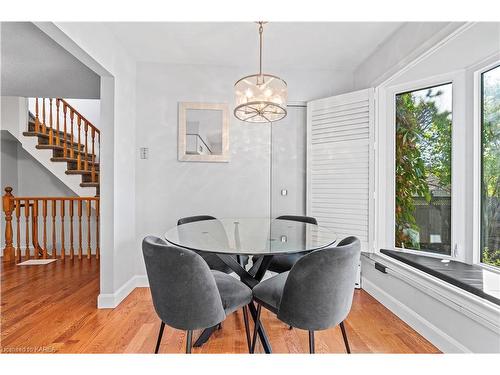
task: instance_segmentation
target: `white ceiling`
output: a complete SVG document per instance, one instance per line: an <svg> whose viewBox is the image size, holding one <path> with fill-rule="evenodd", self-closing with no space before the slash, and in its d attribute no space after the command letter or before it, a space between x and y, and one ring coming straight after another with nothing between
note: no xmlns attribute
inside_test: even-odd
<svg viewBox="0 0 500 375"><path fill-rule="evenodd" d="M119 22L107 24L120 43L139 61L179 64L201 64L248 67L258 68L258 26L254 23L182 23L178 22L144 23ZM288 67L308 69L335 69L352 71L364 60L403 23L399 22L377 22L279 23L267 23L264 28L264 71L276 67Z"/></svg>

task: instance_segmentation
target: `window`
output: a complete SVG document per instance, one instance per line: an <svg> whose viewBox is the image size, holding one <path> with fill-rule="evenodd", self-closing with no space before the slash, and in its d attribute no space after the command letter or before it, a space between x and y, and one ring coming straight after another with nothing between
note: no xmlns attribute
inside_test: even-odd
<svg viewBox="0 0 500 375"><path fill-rule="evenodd" d="M451 235L452 159L452 83L397 94L395 104L395 247L451 255Z"/></svg>
<svg viewBox="0 0 500 375"><path fill-rule="evenodd" d="M500 181L499 177L500 173L500 65L481 74L481 225L480 234L481 262L495 266L500 266Z"/></svg>

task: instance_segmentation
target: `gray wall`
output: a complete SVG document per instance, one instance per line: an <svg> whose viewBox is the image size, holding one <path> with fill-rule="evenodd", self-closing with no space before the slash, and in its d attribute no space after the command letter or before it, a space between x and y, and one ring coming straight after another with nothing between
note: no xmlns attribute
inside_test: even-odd
<svg viewBox="0 0 500 375"><path fill-rule="evenodd" d="M178 162L177 157L177 113L178 103L184 101L207 102L226 102L233 108L233 86L235 81L249 72L236 68L215 66L139 63L137 73L136 138L137 142L136 165L136 187L137 247L145 234L161 235L181 217L199 214L209 214L219 217L267 217L270 213L270 128L269 124L250 124L237 121L230 112L230 161L226 163L206 163ZM289 189L291 194L283 199L276 197L276 212L304 213L305 116L304 110L290 109L290 117L274 125L274 152L277 160L274 169L275 183L275 195L281 187ZM271 72L286 78L289 89L289 101L305 101L352 90L352 75L344 72L296 70L292 71ZM149 160L139 160L139 147L149 147ZM137 273L143 275L144 269L141 260Z"/></svg>
<svg viewBox="0 0 500 375"><path fill-rule="evenodd" d="M18 143L17 139L8 132L4 130L0 131L1 136L0 155L1 168L0 187L2 196L4 193L4 188L7 186L11 186L14 191L18 191L18 179L17 156L17 151Z"/></svg>
<svg viewBox="0 0 500 375"><path fill-rule="evenodd" d="M29 22L3 22L0 24L1 30L1 95L8 96L41 97L54 97L98 99L100 95L100 77L89 69L33 24Z"/></svg>
<svg viewBox="0 0 500 375"><path fill-rule="evenodd" d="M275 217L286 214L293 215L305 215L306 155L306 116L307 112L305 107L289 107L287 117L273 125L273 147L272 216ZM287 190L287 195L280 195L283 189Z"/></svg>
<svg viewBox="0 0 500 375"><path fill-rule="evenodd" d="M2 131L2 145L1 149L2 171L2 192L6 185L13 187L13 194L17 196L74 196L75 194L26 151L17 140L11 140L11 135L5 135L6 131ZM51 157L48 154L47 158Z"/></svg>

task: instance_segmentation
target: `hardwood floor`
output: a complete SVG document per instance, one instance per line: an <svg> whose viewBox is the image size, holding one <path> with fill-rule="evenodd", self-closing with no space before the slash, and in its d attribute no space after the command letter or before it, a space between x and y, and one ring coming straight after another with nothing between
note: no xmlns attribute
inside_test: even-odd
<svg viewBox="0 0 500 375"><path fill-rule="evenodd" d="M152 305L149 288L137 288L115 309L97 310L96 303L99 287L99 270L96 258L89 260L59 261L43 266L17 266L2 262L1 275L1 326L0 347L2 352L113 353L153 353L160 323ZM364 291L360 290L355 292L353 307L345 325L353 353L439 353L437 349ZM221 330L217 331L203 347L193 349L193 353L248 353L241 309L227 318ZM269 336L274 353L308 353L308 332L297 329L290 330L272 314L263 310L262 321ZM316 353L345 353L340 329L337 327L316 333ZM183 353L185 349L185 332L166 327L159 353ZM261 346L256 351L261 352Z"/></svg>

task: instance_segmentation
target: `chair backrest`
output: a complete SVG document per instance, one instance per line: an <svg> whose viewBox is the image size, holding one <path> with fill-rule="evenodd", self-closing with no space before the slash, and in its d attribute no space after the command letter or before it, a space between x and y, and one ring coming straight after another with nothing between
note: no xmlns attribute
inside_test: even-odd
<svg viewBox="0 0 500 375"><path fill-rule="evenodd" d="M158 315L163 322L172 327L183 330L191 330L207 328L215 325L224 320L225 316L221 298L213 275L205 261L196 252L171 246L161 239L153 236L149 236L143 239L142 248L154 306Z"/></svg>
<svg viewBox="0 0 500 375"><path fill-rule="evenodd" d="M200 215L196 216L185 217L178 220L177 225L181 226L185 224L201 221L214 220L214 223L210 223L212 230L216 233L212 233L212 235L216 236L219 241L225 241L228 243L227 235L222 224L215 217L208 215ZM204 252L197 252L207 263L210 269L217 270L223 272L228 273L232 272L231 268L226 265L216 254ZM188 235L192 236L192 233L188 234L184 233L180 227L179 230L179 238L181 238Z"/></svg>
<svg viewBox="0 0 500 375"><path fill-rule="evenodd" d="M178 220L177 225L181 225L193 222L200 221L211 220L215 220L216 218L212 216L208 215L197 215L199 216L195 216L185 217Z"/></svg>
<svg viewBox="0 0 500 375"><path fill-rule="evenodd" d="M308 216L285 215L284 215L278 217L275 219L284 220L288 220L302 222L318 225L316 218Z"/></svg>
<svg viewBox="0 0 500 375"><path fill-rule="evenodd" d="M278 318L288 324L295 327L308 330L321 330L337 325L346 318L351 308L360 253L360 241L355 237L350 237L340 242L338 246L314 251L300 258L295 264L290 271L285 284L278 312Z"/></svg>

